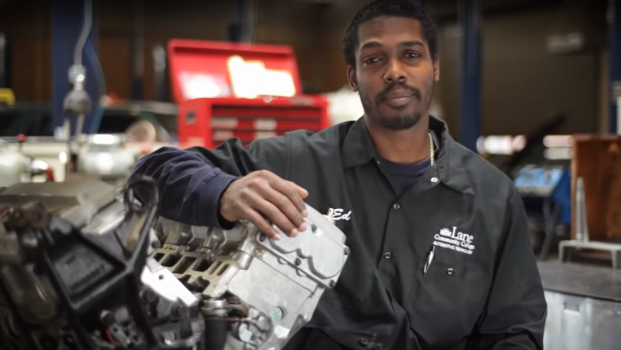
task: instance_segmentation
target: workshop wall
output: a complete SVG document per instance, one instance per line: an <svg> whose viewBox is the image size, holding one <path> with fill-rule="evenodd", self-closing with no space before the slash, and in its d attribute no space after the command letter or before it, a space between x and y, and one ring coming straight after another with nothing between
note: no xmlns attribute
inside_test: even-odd
<svg viewBox="0 0 621 350"><path fill-rule="evenodd" d="M173 7L169 1L146 1L143 26L136 25L135 8L130 2L100 1L96 3L97 10L98 52L100 61L106 77L107 90L123 98L130 98L131 92L133 42L136 32L142 28L144 43L143 67L144 71L144 98L149 99L155 97L154 86L152 49L155 44L165 44L173 38L208 40L228 40L227 27L237 20L236 1L210 1L176 0ZM9 33L12 46L12 85L19 99L24 101L47 100L51 97L51 36L50 7L47 0L13 0L3 6L0 12L0 30ZM322 90L322 75L315 74L324 63L317 59L317 51L321 50L321 41L313 28L321 23L319 8L316 4L281 0L261 0L257 13L258 24L255 34L255 42L292 45L296 51L301 78L310 91Z"/></svg>
<svg viewBox="0 0 621 350"><path fill-rule="evenodd" d="M175 2L176 6L171 7L169 2L149 2L144 11L144 85L144 99L151 99L155 97L155 92L152 50L156 44L165 44L172 38L225 41L228 37L227 27L237 20L236 1L202 2L184 0ZM297 56L302 82L312 90L321 89L321 76L317 74L321 64L317 58L317 36L312 27L318 23L319 15L317 7L308 3L289 2L282 0L262 0L256 12L257 25L254 35L255 42L275 44L284 44L293 46ZM121 4L102 3L100 15L100 57L109 85L109 90L114 92L120 97L130 97L130 81L126 78L131 76L131 69L132 38L137 31L133 9L125 9L123 16L119 16ZM121 79L115 79L107 72L112 72Z"/></svg>
<svg viewBox="0 0 621 350"><path fill-rule="evenodd" d="M20 0L11 2L5 1L0 4L0 31L5 32L10 42L11 84L19 100L32 101L48 101L51 95L51 60L52 54L50 36L51 21L48 2L44 0Z"/></svg>
<svg viewBox="0 0 621 350"><path fill-rule="evenodd" d="M537 126L538 122L557 112L566 112L569 120L561 132L594 132L598 130L599 95L604 93L600 88L600 55L605 45L606 31L605 6L587 6L584 2L529 12L514 13L486 18L484 26L483 47L483 116L482 125L484 134L496 133L505 134L527 131ZM550 54L546 48L546 39L553 34L565 34L580 31L586 38L586 49L572 54ZM442 99L448 110L457 104L457 98ZM443 36L443 45L456 43L455 38Z"/></svg>
<svg viewBox="0 0 621 350"><path fill-rule="evenodd" d="M530 8L525 6L503 11L498 6L492 11L486 11L483 28L482 79L483 98L482 105L482 134L509 134L526 132L534 128L545 118L557 112L566 112L569 121L561 132L589 132L605 129L607 104L605 85L601 80L607 76L605 49L607 33L605 19L606 3L602 1L579 1L561 5L541 5ZM451 19L450 11L433 7L430 2L429 11L438 23L439 46L441 61L441 81L436 86L436 98L442 109L442 116L456 137L459 124L459 80L460 32L456 16ZM345 74L346 66L343 60L340 41L345 26L364 0L340 0L322 8L322 44L323 50L321 74L324 78L320 86L325 91L337 90L347 83ZM587 39L587 47L584 51L568 55L550 54L546 49L546 41L549 35L569 33L575 31L583 32Z"/></svg>
<svg viewBox="0 0 621 350"><path fill-rule="evenodd" d="M606 3L602 1L577 1L560 6L556 5L525 7L513 10L486 12L483 26L482 49L482 134L509 134L526 132L537 126L543 119L557 112L566 112L569 120L562 132L590 132L605 128L606 103L601 102L606 91L601 79L606 76L606 65L601 62L606 43ZM442 116L456 137L459 119L459 64L461 35L456 16L447 20L446 11L428 5L432 15L443 13L443 18L437 18L441 67L441 81L436 87L436 93L442 108ZM326 46L325 60L326 80L323 85L327 90L336 90L346 83L345 68L341 53L340 40L343 29L361 1L343 0L330 5L323 15L326 20ZM569 33L576 31L582 32L587 37L587 48L583 51L568 55L552 54L546 51L546 41L549 35Z"/></svg>
<svg viewBox="0 0 621 350"><path fill-rule="evenodd" d="M152 50L156 44L165 45L172 38L179 38L209 40L226 40L226 25L235 18L234 6L235 2L228 1L210 2L184 1L175 1L174 7L168 2L158 1L148 2L144 8L143 16L141 24L134 6L116 2L100 2L99 26L100 30L100 41L99 54L108 84L108 91L115 94L121 98L131 98L132 73L134 74L134 59L142 59L143 82L142 86L144 99L153 99L155 95ZM139 36L143 38L144 44L141 57L135 56L134 39ZM115 79L113 74L120 79Z"/></svg>
<svg viewBox="0 0 621 350"><path fill-rule="evenodd" d="M552 113L563 111L570 116L564 132L587 132L600 130L606 119L605 86L601 79L607 76L604 49L606 45L605 1L579 1L556 6L538 6L515 11L486 13L484 18L482 75L483 102L482 133L487 134L518 133L528 131ZM150 100L155 97L152 50L155 44L165 44L170 38L189 38L211 40L227 40L227 26L237 20L236 1L206 1L178 0L174 1L145 1L143 25L137 25L133 3L98 0L98 39L99 57L105 73L108 90L123 98L131 97L134 50L133 39L140 30L144 32L143 69L143 97ZM354 13L367 0L339 0L326 5L284 0L261 0L258 7L255 40L259 42L292 45L296 51L301 77L306 90L312 92L336 91L346 84L346 69L341 50L341 39L344 28ZM19 99L33 101L49 100L51 93L51 43L49 6L45 0L11 0L0 9L0 30L8 31L12 45L12 85ZM436 89L437 99L441 104L444 118L455 135L458 129L459 107L459 49L460 33L456 18L444 15L439 21L439 41L441 60L441 80ZM546 39L550 34L570 32L575 30L588 34L588 50L569 55L554 55L546 52Z"/></svg>

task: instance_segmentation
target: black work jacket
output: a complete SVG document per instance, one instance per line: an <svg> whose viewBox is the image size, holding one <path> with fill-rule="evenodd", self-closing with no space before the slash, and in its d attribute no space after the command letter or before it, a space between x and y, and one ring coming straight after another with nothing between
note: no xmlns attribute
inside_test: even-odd
<svg viewBox="0 0 621 350"><path fill-rule="evenodd" d="M429 126L441 137L436 163L408 190L397 197L384 173L363 119L339 124L316 133L297 131L278 137L258 140L245 148L236 140L229 140L216 150L190 148L209 163L227 173L238 176L260 169L267 169L286 179L293 181L309 191L306 203L323 213L334 208L336 225L346 234L351 253L336 288L326 291L308 327L295 336L287 349L492 349L496 350L541 349L546 312L546 302L531 245L522 201L511 180L489 163L453 140L443 122L432 117ZM424 267L433 248L434 256L425 274Z"/></svg>

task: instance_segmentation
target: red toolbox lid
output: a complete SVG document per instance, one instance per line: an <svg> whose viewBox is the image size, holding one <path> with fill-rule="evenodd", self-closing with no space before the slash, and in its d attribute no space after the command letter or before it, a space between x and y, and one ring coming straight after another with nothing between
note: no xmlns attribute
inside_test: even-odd
<svg viewBox="0 0 621 350"><path fill-rule="evenodd" d="M265 95L290 97L300 94L302 90L295 56L293 48L288 46L208 41L173 39L168 43L168 59L172 85L175 101L179 102L190 99L210 97L242 97L251 98Z"/></svg>

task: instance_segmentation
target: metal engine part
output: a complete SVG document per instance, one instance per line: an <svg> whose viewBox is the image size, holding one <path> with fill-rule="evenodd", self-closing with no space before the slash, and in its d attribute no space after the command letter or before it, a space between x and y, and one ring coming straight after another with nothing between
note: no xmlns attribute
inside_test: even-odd
<svg viewBox="0 0 621 350"><path fill-rule="evenodd" d="M278 350L283 348L291 337L309 321L325 289L335 287L350 250L345 244L345 235L334 225L333 220L308 206L307 230L292 238L282 233L280 240L267 239L253 224L246 222L239 223L231 230L183 225L160 217L156 227L157 235L163 240L163 247L154 250L153 258L167 268L192 291L201 296L201 312L205 318L223 318L230 321L229 335L226 340L226 349Z"/></svg>
<svg viewBox="0 0 621 350"><path fill-rule="evenodd" d="M205 330L197 299L172 273L147 256L159 242L152 229L157 201L157 190L154 184L144 179L130 182L123 193L103 182L66 183L23 183L12 186L0 193L0 343L3 350L26 350L171 349L192 349L201 341ZM132 195L134 186L151 186L151 202L140 204Z"/></svg>
<svg viewBox="0 0 621 350"><path fill-rule="evenodd" d="M268 239L252 224L243 221L230 230L188 226L162 219L156 222L157 186L148 178L130 179L122 192L104 182L50 183L19 183L0 192L0 342L2 350L115 350L126 349L149 350L177 349L184 350L281 350L293 335L309 321L325 288L333 288L349 255L344 235L328 217L308 206L307 230L292 238L285 235L278 241Z"/></svg>
<svg viewBox="0 0 621 350"><path fill-rule="evenodd" d="M79 147L77 151L77 172L81 174L96 175L103 180L119 179L124 180L130 173L138 158L138 154L133 149L126 147L124 137L117 135L97 134L95 135L90 135Z"/></svg>
<svg viewBox="0 0 621 350"><path fill-rule="evenodd" d="M20 153L11 149L6 142L0 140L0 187L6 187L25 180L29 178L29 165L30 161L27 157Z"/></svg>

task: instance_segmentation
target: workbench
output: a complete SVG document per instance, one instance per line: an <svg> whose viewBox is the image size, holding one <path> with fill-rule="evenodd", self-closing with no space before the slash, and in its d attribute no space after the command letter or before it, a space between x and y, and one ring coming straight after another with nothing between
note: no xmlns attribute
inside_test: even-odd
<svg viewBox="0 0 621 350"><path fill-rule="evenodd" d="M621 342L621 270L598 266L566 262L552 261L538 262L538 264L548 306L548 313L543 347L547 350L620 350Z"/></svg>

